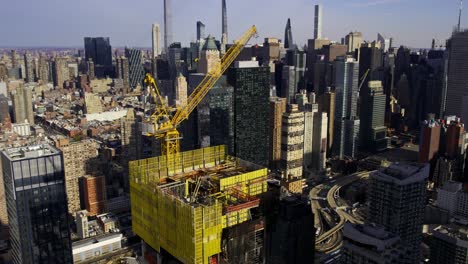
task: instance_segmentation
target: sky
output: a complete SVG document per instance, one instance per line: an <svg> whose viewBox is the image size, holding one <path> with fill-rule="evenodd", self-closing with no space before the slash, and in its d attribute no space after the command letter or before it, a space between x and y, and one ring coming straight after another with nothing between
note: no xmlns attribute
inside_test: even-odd
<svg viewBox="0 0 468 264"><path fill-rule="evenodd" d="M362 31L365 40L375 40L378 32L394 38L394 43L415 48L423 48L430 47L433 38L443 41L450 36L453 26L457 23L459 0L227 0L228 30L230 42L239 37L252 25L256 25L259 33L258 38L252 42L262 43L265 37L284 38L284 32L287 19L291 18L293 38L295 43L302 46L313 37L314 17L314 5L318 3L323 6L322 36L337 41L351 31ZM163 0L2 0L0 20L0 47L82 47L84 36L109 36L113 47L151 47L151 23L159 23L163 29ZM210 34L219 39L221 34L221 0L172 0L174 42L178 41L185 45L196 38L196 22L200 19L206 26L205 34ZM463 11L462 26L468 27L468 11Z"/></svg>

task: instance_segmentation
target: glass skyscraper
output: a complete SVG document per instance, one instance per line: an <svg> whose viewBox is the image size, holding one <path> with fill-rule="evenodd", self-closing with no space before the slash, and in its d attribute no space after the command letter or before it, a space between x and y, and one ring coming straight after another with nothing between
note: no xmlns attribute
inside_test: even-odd
<svg viewBox="0 0 468 264"><path fill-rule="evenodd" d="M345 156L354 157L356 152L359 134L359 121L357 117L358 82L359 67L359 63L352 58L346 57L338 57L334 63L336 73L335 74L335 86L336 91L335 110L334 135L332 151L334 156L341 158Z"/></svg>
<svg viewBox="0 0 468 264"><path fill-rule="evenodd" d="M64 181L63 159L61 152L49 145L37 145L28 147L8 149L2 152L2 166L4 178L12 248L13 263L17 264L26 263L72 263L71 246L67 210L67 202Z"/></svg>
<svg viewBox="0 0 468 264"><path fill-rule="evenodd" d="M269 134L268 130L269 126L269 106L270 84L270 72L269 67L259 67L257 61L238 61L234 67L229 69L228 74L228 83L234 87L234 122L235 126L234 133L235 142L234 144L235 156L240 158L260 165L267 166L268 162Z"/></svg>
<svg viewBox="0 0 468 264"><path fill-rule="evenodd" d="M140 50L127 48L125 50L125 55L128 60L129 80L130 87L135 88L138 84L143 85L144 74L145 74L142 63L142 55Z"/></svg>
<svg viewBox="0 0 468 264"><path fill-rule="evenodd" d="M109 37L96 37L98 38L84 37L85 51L85 57L86 61L92 60L94 65L94 69L87 69L94 73L95 76L99 78L104 78L108 76L114 76L115 72L112 63L112 49L110 43Z"/></svg>
<svg viewBox="0 0 468 264"><path fill-rule="evenodd" d="M90 37L84 37L85 53L86 62L90 59L92 59L95 65L112 66L112 51L110 43L110 39L107 37L98 37L94 38Z"/></svg>

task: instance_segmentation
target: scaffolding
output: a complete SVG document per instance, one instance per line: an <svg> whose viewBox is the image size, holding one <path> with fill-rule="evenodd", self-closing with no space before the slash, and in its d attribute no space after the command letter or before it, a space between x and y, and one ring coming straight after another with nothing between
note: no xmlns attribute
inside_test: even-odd
<svg viewBox="0 0 468 264"><path fill-rule="evenodd" d="M226 155L226 146L216 146L176 154L129 162L133 229L146 243L159 252L163 249L168 252L183 263L203 264L219 263L222 251L221 245L222 241L223 229L229 228L252 221L252 209L258 207L260 202L259 195L267 191L267 181L268 170L260 166Z"/></svg>

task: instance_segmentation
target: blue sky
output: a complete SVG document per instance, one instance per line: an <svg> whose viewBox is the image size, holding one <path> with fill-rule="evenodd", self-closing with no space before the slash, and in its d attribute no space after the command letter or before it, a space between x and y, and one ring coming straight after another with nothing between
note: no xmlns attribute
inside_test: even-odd
<svg viewBox="0 0 468 264"><path fill-rule="evenodd" d="M291 18L294 42L302 46L313 36L314 5L318 3L323 4L323 36L333 40L338 40L350 31L357 30L363 32L365 39L374 40L378 31L395 38L395 43L412 47L429 47L433 37L442 40L450 36L452 28L457 22L459 0L237 0L227 0L228 14L228 28L230 41L240 36L250 25L255 24L259 32L258 42L262 42L264 37L274 37L283 38L287 17ZM119 47L127 46L142 47L151 47L151 23L163 24L163 0L2 0L0 18L0 46L83 46L83 36L110 36L112 46ZM186 44L196 37L196 21L201 20L206 26L206 32L219 38L221 30L221 0L173 0L173 22L174 40ZM463 12L462 25L468 26L468 12Z"/></svg>

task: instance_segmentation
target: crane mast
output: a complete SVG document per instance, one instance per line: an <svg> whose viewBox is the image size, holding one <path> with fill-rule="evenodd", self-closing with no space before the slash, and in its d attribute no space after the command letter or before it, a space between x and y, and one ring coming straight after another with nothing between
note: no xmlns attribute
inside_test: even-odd
<svg viewBox="0 0 468 264"><path fill-rule="evenodd" d="M234 61L243 49L247 43L257 32L256 26L253 26L244 33L242 37L234 42L234 44L221 59L207 74L197 87L192 92L183 105L173 108L167 107L159 92L154 78L148 73L145 78L145 83L150 89L151 94L156 104L156 108L149 121L153 126L153 131L146 133L147 136L151 136L161 140L161 155L168 155L180 153L180 141L181 137L177 128L182 121L186 120L215 84ZM171 109L175 109L175 113L172 112Z"/></svg>

